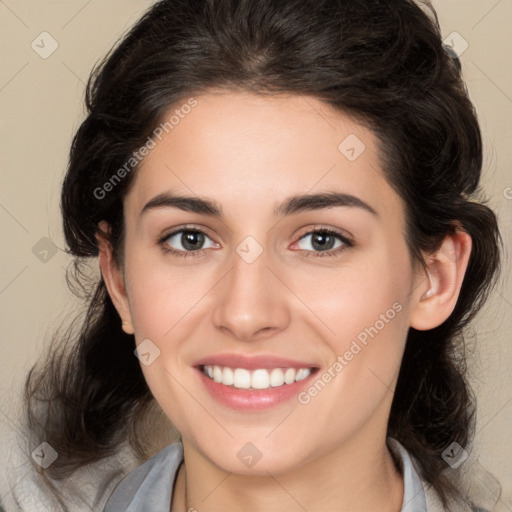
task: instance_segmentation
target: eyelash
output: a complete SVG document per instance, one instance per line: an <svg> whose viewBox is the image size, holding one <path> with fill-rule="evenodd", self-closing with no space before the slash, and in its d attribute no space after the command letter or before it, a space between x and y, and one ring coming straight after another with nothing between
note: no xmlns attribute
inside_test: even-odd
<svg viewBox="0 0 512 512"><path fill-rule="evenodd" d="M343 245L335 249L331 249L326 251L320 251L298 250L305 253L304 256L316 258L321 257L329 257L336 256L345 251L346 249L354 246L353 242L339 232L332 229L320 227L316 227L300 236L297 241L301 240L307 236L312 234L321 233L325 235L333 236L340 240ZM175 256L187 258L188 257L200 257L204 256L203 249L193 251L177 250L169 247L166 243L170 238L178 234L187 232L204 234L206 236L211 239L211 237L204 231L198 228L188 227L185 226L161 238L158 242L165 254L171 254Z"/></svg>

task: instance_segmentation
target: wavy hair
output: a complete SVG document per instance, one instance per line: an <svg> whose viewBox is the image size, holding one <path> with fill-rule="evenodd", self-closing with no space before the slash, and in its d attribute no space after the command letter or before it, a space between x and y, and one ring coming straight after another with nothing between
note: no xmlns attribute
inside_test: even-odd
<svg viewBox="0 0 512 512"><path fill-rule="evenodd" d="M482 143L478 122L457 65L443 47L436 15L411 0L163 0L153 5L92 72L86 91L87 116L74 136L67 173L62 186L61 202L65 239L78 267L99 254L95 236L100 221L107 220L116 261L123 265L123 200L137 171L136 167L100 198L95 191L109 180L146 141L171 107L214 88L268 95L283 93L312 96L368 126L378 138L383 172L406 206L407 241L413 263L424 264L421 254L436 251L445 236L460 228L471 236L474 246L455 310L443 324L427 332L410 329L389 419L388 434L400 441L418 461L422 477L433 486L444 503L458 491L442 471L447 466L440 454L453 440L466 447L472 438L475 406L465 375L464 329L482 306L495 280L500 263L500 236L495 215L484 203L479 188L482 165ZM134 353L134 337L124 333L101 276L86 285L86 275L78 273L78 281L91 288L85 314L75 329L57 336L46 360L32 370L25 385L29 427L35 436L50 443L60 455L47 472L53 479L62 479L80 467L113 454L126 440L143 459L145 451L136 427L154 402Z"/></svg>

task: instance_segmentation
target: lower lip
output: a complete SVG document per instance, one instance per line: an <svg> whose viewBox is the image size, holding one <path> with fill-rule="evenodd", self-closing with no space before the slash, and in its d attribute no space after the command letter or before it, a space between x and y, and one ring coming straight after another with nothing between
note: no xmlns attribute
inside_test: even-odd
<svg viewBox="0 0 512 512"><path fill-rule="evenodd" d="M254 390L240 389L218 383L208 377L199 369L197 369L201 380L209 393L216 399L223 404L233 409L251 411L257 411L269 409L290 399L297 396L303 388L307 386L317 371L313 371L306 379L277 387L272 387L262 390Z"/></svg>

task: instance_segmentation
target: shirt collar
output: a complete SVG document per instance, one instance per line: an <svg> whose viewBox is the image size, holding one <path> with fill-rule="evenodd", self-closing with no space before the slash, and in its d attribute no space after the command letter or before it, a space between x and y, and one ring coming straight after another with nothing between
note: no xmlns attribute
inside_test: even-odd
<svg viewBox="0 0 512 512"><path fill-rule="evenodd" d="M396 440L392 438L388 438L388 445L398 464L403 476L404 484L404 495L401 512L427 512L426 500L424 490L421 481L414 464L407 450Z"/></svg>

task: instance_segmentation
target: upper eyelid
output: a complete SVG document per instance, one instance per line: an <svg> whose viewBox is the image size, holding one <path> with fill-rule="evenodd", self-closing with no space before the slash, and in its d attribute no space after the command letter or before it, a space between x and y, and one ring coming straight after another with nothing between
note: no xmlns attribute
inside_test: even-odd
<svg viewBox="0 0 512 512"><path fill-rule="evenodd" d="M305 228L305 230L302 234L298 236L299 239L305 236L313 233L325 231L351 242L353 241L354 237L352 234L345 230L340 228L333 228L320 225L315 225L311 227Z"/></svg>
<svg viewBox="0 0 512 512"><path fill-rule="evenodd" d="M161 236L159 240L165 240L181 232L194 231L200 232L204 234L213 240L213 238L208 229L202 226L190 225L191 226L185 225L186 226L181 226L172 229L167 233Z"/></svg>

